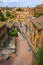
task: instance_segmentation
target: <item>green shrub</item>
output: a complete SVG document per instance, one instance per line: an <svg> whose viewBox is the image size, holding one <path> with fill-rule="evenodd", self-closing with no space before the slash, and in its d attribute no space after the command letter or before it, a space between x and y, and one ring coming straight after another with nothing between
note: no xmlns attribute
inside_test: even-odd
<svg viewBox="0 0 43 65"><path fill-rule="evenodd" d="M18 32L19 31L15 30L14 31L10 33L11 37L17 37L18 36Z"/></svg>
<svg viewBox="0 0 43 65"><path fill-rule="evenodd" d="M10 17L11 15L9 11L7 11L6 14L7 17Z"/></svg>
<svg viewBox="0 0 43 65"><path fill-rule="evenodd" d="M34 12L34 16L37 17L43 16L43 13Z"/></svg>
<svg viewBox="0 0 43 65"><path fill-rule="evenodd" d="M5 19L3 14L0 9L0 21L4 21Z"/></svg>
<svg viewBox="0 0 43 65"><path fill-rule="evenodd" d="M18 11L23 11L23 9L19 8L15 9Z"/></svg>
<svg viewBox="0 0 43 65"><path fill-rule="evenodd" d="M37 53L37 57L38 65L43 65L43 41L42 39L41 45Z"/></svg>
<svg viewBox="0 0 43 65"><path fill-rule="evenodd" d="M10 18L14 18L14 15L11 15Z"/></svg>

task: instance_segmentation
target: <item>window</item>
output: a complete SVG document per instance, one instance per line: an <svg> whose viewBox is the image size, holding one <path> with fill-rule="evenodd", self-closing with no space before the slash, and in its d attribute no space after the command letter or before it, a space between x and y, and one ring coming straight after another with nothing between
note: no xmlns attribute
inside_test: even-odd
<svg viewBox="0 0 43 65"><path fill-rule="evenodd" d="M3 37L4 36L0 36L0 43L2 41Z"/></svg>
<svg viewBox="0 0 43 65"><path fill-rule="evenodd" d="M0 43L1 41L1 35L0 37Z"/></svg>
<svg viewBox="0 0 43 65"><path fill-rule="evenodd" d="M40 32L42 31L38 30L39 35L42 33Z"/></svg>

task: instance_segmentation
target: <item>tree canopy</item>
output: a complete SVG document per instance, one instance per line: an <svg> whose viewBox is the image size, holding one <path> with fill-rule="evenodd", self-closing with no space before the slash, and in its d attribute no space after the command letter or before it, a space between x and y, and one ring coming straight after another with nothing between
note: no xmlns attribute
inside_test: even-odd
<svg viewBox="0 0 43 65"><path fill-rule="evenodd" d="M43 41L42 39L41 45L37 53L37 57L38 59L37 58L38 64L39 65L43 65Z"/></svg>
<svg viewBox="0 0 43 65"><path fill-rule="evenodd" d="M3 14L2 13L0 9L0 21L4 21L5 19Z"/></svg>

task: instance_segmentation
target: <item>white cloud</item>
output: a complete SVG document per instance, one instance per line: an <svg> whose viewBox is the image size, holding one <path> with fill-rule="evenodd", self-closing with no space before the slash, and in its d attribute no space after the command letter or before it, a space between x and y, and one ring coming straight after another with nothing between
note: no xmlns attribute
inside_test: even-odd
<svg viewBox="0 0 43 65"><path fill-rule="evenodd" d="M43 1L43 0L0 0L1 1L6 3L7 2L27 2L25 3L32 2L39 2Z"/></svg>
<svg viewBox="0 0 43 65"><path fill-rule="evenodd" d="M22 0L12 0L15 2L20 2Z"/></svg>
<svg viewBox="0 0 43 65"><path fill-rule="evenodd" d="M5 2L22 2L20 1L25 2L29 2L31 0L0 0L0 1Z"/></svg>
<svg viewBox="0 0 43 65"><path fill-rule="evenodd" d="M24 6L24 4L26 5L29 5L29 6L35 6L39 4L43 4L43 0L0 0L1 1L8 5L8 4L10 5L13 5L12 3L14 3L16 2L20 4L21 3ZM11 4L9 4L10 2ZM21 2L19 3L19 2ZM23 3L25 3L23 4ZM18 5L17 6L18 6Z"/></svg>
<svg viewBox="0 0 43 65"><path fill-rule="evenodd" d="M0 0L0 1L5 2L7 2L7 0Z"/></svg>
<svg viewBox="0 0 43 65"><path fill-rule="evenodd" d="M22 0L0 0L1 1L6 3L7 2L20 2Z"/></svg>
<svg viewBox="0 0 43 65"><path fill-rule="evenodd" d="M8 0L4 0L2 1L6 3L7 1Z"/></svg>

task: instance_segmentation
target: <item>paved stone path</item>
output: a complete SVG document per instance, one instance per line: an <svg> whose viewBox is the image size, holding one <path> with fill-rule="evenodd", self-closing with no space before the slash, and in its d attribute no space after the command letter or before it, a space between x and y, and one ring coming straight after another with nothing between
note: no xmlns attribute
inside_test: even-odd
<svg viewBox="0 0 43 65"><path fill-rule="evenodd" d="M25 41L27 40L24 40L21 34L19 34L18 41L18 54L16 58L12 58L4 63L2 64L0 64L1 65L31 65L32 63L32 52L27 50L29 49L27 42Z"/></svg>

